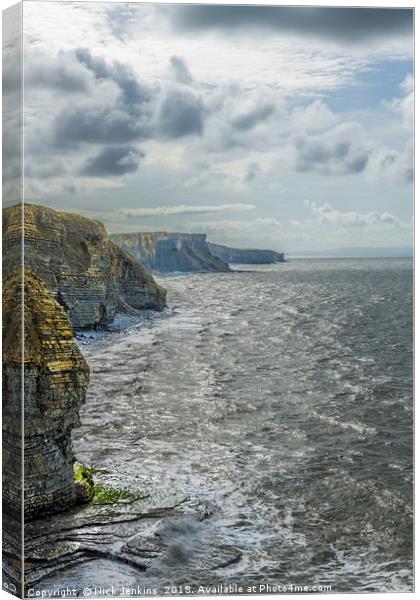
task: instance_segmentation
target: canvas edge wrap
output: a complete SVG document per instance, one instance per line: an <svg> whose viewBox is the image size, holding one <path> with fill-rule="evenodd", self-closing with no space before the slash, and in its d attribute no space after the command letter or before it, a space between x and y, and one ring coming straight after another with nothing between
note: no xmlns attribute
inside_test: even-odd
<svg viewBox="0 0 420 600"><path fill-rule="evenodd" d="M2 589L18 597L24 597L24 504L23 500L24 446L23 398L24 382L24 332L23 309L24 303L23 254L23 3L17 3L2 12L3 42L2 46L3 78L2 98L3 146L3 207L14 205L14 222L9 224L7 236L3 235L3 373L3 435L2 439L3 463L3 568ZM5 230L5 223L3 219L3 234Z"/></svg>

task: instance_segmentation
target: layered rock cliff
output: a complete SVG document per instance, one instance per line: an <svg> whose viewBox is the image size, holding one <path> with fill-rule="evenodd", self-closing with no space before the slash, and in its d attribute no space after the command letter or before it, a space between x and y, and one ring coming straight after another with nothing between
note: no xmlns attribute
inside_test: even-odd
<svg viewBox="0 0 420 600"><path fill-rule="evenodd" d="M256 249L239 249L213 243L208 243L208 246L212 254L218 257L226 263L258 264L269 264L284 261L284 254L270 250Z"/></svg>
<svg viewBox="0 0 420 600"><path fill-rule="evenodd" d="M112 321L116 311L129 307L136 309L150 308L160 310L165 306L166 292L154 280L141 263L110 240L102 223L74 214L56 211L42 206L26 204L24 211L25 265L42 280L58 302L63 306L75 328L86 328L98 326ZM3 274L7 275L19 266L19 250L21 242L21 210L18 205L3 209L3 243L7 251L3 255Z"/></svg>
<svg viewBox="0 0 420 600"><path fill-rule="evenodd" d="M24 489L24 508L25 520L37 515L58 512L71 506L84 498L85 490L83 486L74 482L71 431L79 422L79 408L84 403L89 377L89 369L74 340L72 326L65 310L54 298L41 279L29 269L25 269L23 283L21 269L16 269L3 280L3 501L6 512L19 518L21 509L22 487L22 445L23 441ZM24 369L24 401L22 406L22 369ZM22 312L24 316L24 327L22 330Z"/></svg>
<svg viewBox="0 0 420 600"><path fill-rule="evenodd" d="M229 271L228 265L210 252L205 234L193 234L158 232L138 232L134 233L114 234L109 237L119 246L140 260L150 270L161 272L196 272L219 271Z"/></svg>

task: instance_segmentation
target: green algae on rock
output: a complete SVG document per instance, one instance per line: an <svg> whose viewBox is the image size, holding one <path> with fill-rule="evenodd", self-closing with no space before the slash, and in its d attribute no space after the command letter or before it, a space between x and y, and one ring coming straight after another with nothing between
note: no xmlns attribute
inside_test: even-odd
<svg viewBox="0 0 420 600"><path fill-rule="evenodd" d="M102 505L120 503L131 503L136 501L143 497L145 497L131 490L123 488L119 488L97 484L93 488L92 503Z"/></svg>
<svg viewBox="0 0 420 600"><path fill-rule="evenodd" d="M102 505L119 503L120 502L127 503L134 502L142 498L147 497L147 494L137 492L126 488L103 484L94 480L94 475L101 472L75 461L73 468L73 473L75 482L80 491L80 495L81 501Z"/></svg>
<svg viewBox="0 0 420 600"><path fill-rule="evenodd" d="M95 470L84 465L76 461L73 466L73 475L75 484L77 489L78 495L80 502L88 502L93 499L94 491L94 484L93 477Z"/></svg>
<svg viewBox="0 0 420 600"><path fill-rule="evenodd" d="M74 328L98 327L112 321L117 310L144 309L163 310L166 300L166 291L158 285L139 261L110 241L102 223L76 214L61 212L40 205L24 204L24 233L25 265L41 278L54 297L64 307ZM4 276L20 266L18 248L21 244L22 218L22 208L18 205L3 209L3 241L6 251L3 256L3 268Z"/></svg>

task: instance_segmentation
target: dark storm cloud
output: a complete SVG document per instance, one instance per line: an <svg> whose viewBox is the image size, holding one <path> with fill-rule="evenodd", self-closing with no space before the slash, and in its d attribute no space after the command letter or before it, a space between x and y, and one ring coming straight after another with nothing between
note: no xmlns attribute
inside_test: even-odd
<svg viewBox="0 0 420 600"><path fill-rule="evenodd" d="M307 7L212 6L191 5L174 7L168 11L172 16L175 27L189 30L204 29L224 29L237 30L251 28L261 28L330 38L339 41L352 42L395 34L408 36L412 34L413 18L413 11L409 9L339 8Z"/></svg>
<svg viewBox="0 0 420 600"><path fill-rule="evenodd" d="M158 126L160 133L165 137L174 138L178 138L193 134L201 135L203 130L203 124L204 108L200 100L193 94L188 91L173 89L168 92L163 101L160 107L158 118L159 123Z"/></svg>
<svg viewBox="0 0 420 600"><path fill-rule="evenodd" d="M249 111L239 115L232 119L231 123L234 129L245 131L250 129L254 127L258 122L266 120L274 111L274 106L271 104L264 104L266 105L257 106Z"/></svg>
<svg viewBox="0 0 420 600"><path fill-rule="evenodd" d="M89 159L84 167L80 171L82 175L95 176L120 176L137 170L139 165L145 154L141 151L130 146L120 147L115 146L106 148L93 158Z"/></svg>
<svg viewBox="0 0 420 600"><path fill-rule="evenodd" d="M176 81L179 83L187 85L191 85L193 81L192 76L183 58L178 56L172 56L170 60L170 69Z"/></svg>

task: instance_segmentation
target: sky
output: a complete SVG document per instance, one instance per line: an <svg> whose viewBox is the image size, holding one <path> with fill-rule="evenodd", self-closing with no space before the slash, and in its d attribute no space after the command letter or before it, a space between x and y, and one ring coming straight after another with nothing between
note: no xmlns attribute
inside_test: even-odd
<svg viewBox="0 0 420 600"><path fill-rule="evenodd" d="M24 106L25 200L103 220L109 232L160 230L206 233L211 241L245 247L268 247L285 253L348 246L411 246L413 198L413 63L412 12L408 9L332 8L42 2L24 3Z"/></svg>

